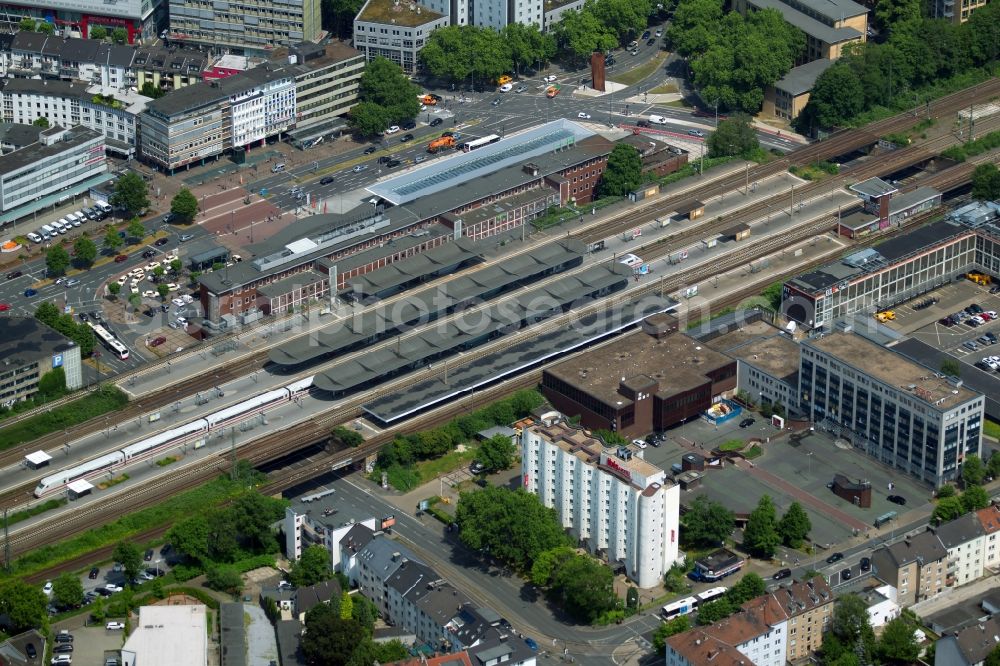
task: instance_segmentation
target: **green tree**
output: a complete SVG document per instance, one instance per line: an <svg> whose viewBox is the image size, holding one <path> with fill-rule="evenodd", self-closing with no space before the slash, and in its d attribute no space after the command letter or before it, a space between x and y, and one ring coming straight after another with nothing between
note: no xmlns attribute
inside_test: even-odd
<svg viewBox="0 0 1000 666"><path fill-rule="evenodd" d="M166 274L166 269L162 266L156 266L153 270L154 275L159 278L161 278Z"/></svg>
<svg viewBox="0 0 1000 666"><path fill-rule="evenodd" d="M514 66L515 71L520 72L522 68L540 61L545 62L555 56L557 48L554 36L549 33L542 33L538 26L534 24L510 23L500 30L500 40L506 47L508 55Z"/></svg>
<svg viewBox="0 0 1000 666"><path fill-rule="evenodd" d="M978 455L973 454L967 456L962 465L961 472L963 483L966 488L970 486L983 484L986 474L986 468L982 460Z"/></svg>
<svg viewBox="0 0 1000 666"><path fill-rule="evenodd" d="M535 559L531 567L530 576L531 580L536 586L545 587L549 586L552 582L554 574L563 563L575 554L574 549L568 546L560 546L555 548L541 552Z"/></svg>
<svg viewBox="0 0 1000 666"><path fill-rule="evenodd" d="M461 493L456 510L455 519L460 529L460 538L467 547L477 551L487 551L500 560L508 563L523 571L527 571L539 553L563 545L569 545L569 541L557 519L554 511L543 506L536 496L519 489L513 491L503 487L491 486L478 491Z"/></svg>
<svg viewBox="0 0 1000 666"><path fill-rule="evenodd" d="M943 374L955 377L959 377L961 371L959 363L956 359L949 358L945 358L941 360L940 369Z"/></svg>
<svg viewBox="0 0 1000 666"><path fill-rule="evenodd" d="M349 116L349 121L353 132L363 137L372 137L380 135L390 124L390 115L387 109L373 102L360 102L351 108Z"/></svg>
<svg viewBox="0 0 1000 666"><path fill-rule="evenodd" d="M846 63L837 62L819 75L811 92L807 105L795 122L795 126L802 132L811 133L820 128L842 126L859 114L864 109L864 95L861 82L855 70Z"/></svg>
<svg viewBox="0 0 1000 666"><path fill-rule="evenodd" d="M171 201L171 211L174 216L174 220L185 223L191 223L194 219L199 209L198 199L186 188L181 188Z"/></svg>
<svg viewBox="0 0 1000 666"><path fill-rule="evenodd" d="M720 25L723 17L723 2L719 0L681 0L678 4L666 33L667 43L669 47L683 57L689 57L706 52L711 44L715 43L716 35L711 26Z"/></svg>
<svg viewBox="0 0 1000 666"><path fill-rule="evenodd" d="M1000 199L1000 169L995 165L991 163L985 163L976 166L972 176L973 189L972 190L972 198L979 200L986 200L991 201Z"/></svg>
<svg viewBox="0 0 1000 666"><path fill-rule="evenodd" d="M602 196L623 196L635 190L641 182L641 158L637 150L629 144L620 143L615 146L610 155L599 185L599 191Z"/></svg>
<svg viewBox="0 0 1000 666"><path fill-rule="evenodd" d="M562 13L559 21L554 27L555 38L561 49L570 56L575 64L588 59L594 51L608 52L618 44L618 40L614 32L590 11L585 7L580 10L571 9Z"/></svg>
<svg viewBox="0 0 1000 666"><path fill-rule="evenodd" d="M727 591L726 596L735 609L750 600L763 595L766 591L766 583L759 575L753 572L749 572Z"/></svg>
<svg viewBox="0 0 1000 666"><path fill-rule="evenodd" d="M161 298L165 300L169 293L169 287L165 284L161 284L163 283L157 285L156 289L158 294Z"/></svg>
<svg viewBox="0 0 1000 666"><path fill-rule="evenodd" d="M963 508L965 512L970 512L985 508L990 505L990 498L986 490L982 486L974 485L967 488L961 495L960 500Z"/></svg>
<svg viewBox="0 0 1000 666"><path fill-rule="evenodd" d="M208 551L209 527L206 517L202 515L195 515L175 523L168 533L169 540L178 551L201 563L209 563Z"/></svg>
<svg viewBox="0 0 1000 666"><path fill-rule="evenodd" d="M308 615L304 634L301 639L301 649L308 663L330 666L347 666L363 638L368 638L368 632L354 619L342 619L329 612L323 612L310 619Z"/></svg>
<svg viewBox="0 0 1000 666"><path fill-rule="evenodd" d="M734 514L720 503L710 499L704 495L699 495L692 502L688 512L684 515L682 535L686 542L696 547L716 547L722 544L731 534L735 524Z"/></svg>
<svg viewBox="0 0 1000 666"><path fill-rule="evenodd" d="M478 82L495 82L499 76L514 70L514 63L510 44L504 43L503 34L491 28L481 26L457 25L435 29L419 56L425 67L433 74L457 83L471 78ZM518 32L519 37L528 37L528 32ZM524 46L524 41L519 39L518 46ZM545 49L544 41L538 46Z"/></svg>
<svg viewBox="0 0 1000 666"><path fill-rule="evenodd" d="M115 27L111 33L111 37L113 42L121 45L125 44L127 40L127 32L125 28L119 27Z"/></svg>
<svg viewBox="0 0 1000 666"><path fill-rule="evenodd" d="M780 280L769 285L762 293L762 297L766 299L770 308L776 312L780 310L783 289L783 285Z"/></svg>
<svg viewBox="0 0 1000 666"><path fill-rule="evenodd" d="M70 263L70 256L61 245L55 245L46 251L46 264L49 276L59 276L64 275Z"/></svg>
<svg viewBox="0 0 1000 666"><path fill-rule="evenodd" d="M278 546L274 532L270 527L284 516L284 506L282 502L255 492L248 492L243 494L233 502L228 512L228 517L236 527L242 546L254 554L259 554L277 552Z"/></svg>
<svg viewBox="0 0 1000 666"><path fill-rule="evenodd" d="M108 290L111 295L115 297L119 295L121 291L122 285L116 282L112 282L108 284Z"/></svg>
<svg viewBox="0 0 1000 666"><path fill-rule="evenodd" d="M35 312L35 318L49 326L54 327L56 320L60 317L61 313L58 307L51 302L45 301L38 305Z"/></svg>
<svg viewBox="0 0 1000 666"><path fill-rule="evenodd" d="M103 246L113 251L115 251L123 245L124 241L114 227L109 227L103 239Z"/></svg>
<svg viewBox="0 0 1000 666"><path fill-rule="evenodd" d="M293 564L289 576L290 582L298 587L305 587L330 579L332 573L330 556L327 549L319 545L313 545L303 550L302 555Z"/></svg>
<svg viewBox="0 0 1000 666"><path fill-rule="evenodd" d="M374 644L375 652L375 662L382 664L393 663L404 660L410 656L406 647L396 638L387 642ZM358 666L369 666L372 662L367 662L364 664L358 664Z"/></svg>
<svg viewBox="0 0 1000 666"><path fill-rule="evenodd" d="M994 451L991 455L987 464L987 468L988 476L994 479L1000 477L1000 451Z"/></svg>
<svg viewBox="0 0 1000 666"><path fill-rule="evenodd" d="M50 127L50 123L46 116L41 116L34 121L33 121L32 125L46 129Z"/></svg>
<svg viewBox="0 0 1000 666"><path fill-rule="evenodd" d="M935 494L938 499L949 497L954 497L956 494L955 486L948 484L942 486L937 489Z"/></svg>
<svg viewBox="0 0 1000 666"><path fill-rule="evenodd" d="M119 178L115 184L114 191L110 200L111 205L122 207L131 215L139 212L146 208L149 204L146 182L136 173L130 171Z"/></svg>
<svg viewBox="0 0 1000 666"><path fill-rule="evenodd" d="M107 38L108 34L107 30L104 26L98 25L92 25L89 30L91 39L99 40L103 40Z"/></svg>
<svg viewBox="0 0 1000 666"><path fill-rule="evenodd" d="M653 637L653 647L657 654L665 654L666 640L670 637L688 630L691 628L691 621L688 615L682 615L661 624L655 631Z"/></svg>
<svg viewBox="0 0 1000 666"><path fill-rule="evenodd" d="M225 566L212 566L206 572L206 583L212 589L233 594L237 594L241 592L244 586L243 579L239 572L231 567Z"/></svg>
<svg viewBox="0 0 1000 666"><path fill-rule="evenodd" d="M750 158L761 149L754 128L749 117L741 113L731 118L721 121L715 131L711 133L706 142L709 150L709 157L741 156L745 158Z"/></svg>
<svg viewBox="0 0 1000 666"><path fill-rule="evenodd" d="M984 666L1000 666L1000 645L998 645L992 649L987 656L984 662Z"/></svg>
<svg viewBox="0 0 1000 666"><path fill-rule="evenodd" d="M142 554L137 546L130 542L122 541L115 545L113 553L113 559L122 565L126 580L129 581L135 579L143 568L143 563Z"/></svg>
<svg viewBox="0 0 1000 666"><path fill-rule="evenodd" d="M379 612L375 604L362 595L355 595L352 599L352 617L365 627L371 629L376 621L379 617ZM347 589L347 585L342 585L342 589Z"/></svg>
<svg viewBox="0 0 1000 666"><path fill-rule="evenodd" d="M166 94L166 91L155 85L150 81L145 81L140 90L141 95L155 99L159 98Z"/></svg>
<svg viewBox="0 0 1000 666"><path fill-rule="evenodd" d="M854 594L847 594L839 597L835 606L830 631L847 650L858 656L860 662L867 664L872 662L875 651L876 643L873 629L870 624L867 605L861 598Z"/></svg>
<svg viewBox="0 0 1000 666"><path fill-rule="evenodd" d="M331 432L331 442L339 444L341 446L349 448L355 448L364 443L364 438L358 431L338 425L333 428Z"/></svg>
<svg viewBox="0 0 1000 666"><path fill-rule="evenodd" d="M97 255L97 246L92 240L84 236L80 236L74 242L74 253L76 261L83 265L88 267L92 265L96 259Z"/></svg>
<svg viewBox="0 0 1000 666"><path fill-rule="evenodd" d="M673 564L664 577L664 587L668 592L676 594L687 590L691 587L686 576L687 568L686 564Z"/></svg>
<svg viewBox="0 0 1000 666"><path fill-rule="evenodd" d="M746 527L744 531L744 548L753 555L763 558L769 558L773 555L781 541L777 526L776 510L771 499L768 495L763 495L759 501L758 505L751 513Z"/></svg>
<svg viewBox="0 0 1000 666"><path fill-rule="evenodd" d="M959 497L946 497L938 501L932 513L931 518L939 522L947 522L959 517L965 513L964 507Z"/></svg>
<svg viewBox="0 0 1000 666"><path fill-rule="evenodd" d="M488 472L495 472L508 469L513 465L517 451L517 448L510 437L501 434L484 441L480 446L477 456Z"/></svg>
<svg viewBox="0 0 1000 666"><path fill-rule="evenodd" d="M591 11L609 30L613 32L620 43L625 44L631 37L638 36L645 28L649 18L653 11L652 3L648 0L597 0L591 5L585 6L585 10Z"/></svg>
<svg viewBox="0 0 1000 666"><path fill-rule="evenodd" d="M354 20L364 4L364 0L322 0L322 26L341 39L349 39L352 34Z"/></svg>
<svg viewBox="0 0 1000 666"><path fill-rule="evenodd" d="M346 590L341 593L339 612L341 619L351 619L353 616L353 605L352 598Z"/></svg>
<svg viewBox="0 0 1000 666"><path fill-rule="evenodd" d="M880 31L888 35L893 35L901 30L915 30L921 21L921 0L879 0L875 4L874 12L875 22Z"/></svg>
<svg viewBox="0 0 1000 666"><path fill-rule="evenodd" d="M54 26L50 23L46 21L43 21L36 26L36 31L48 35L52 35L54 31Z"/></svg>
<svg viewBox="0 0 1000 666"><path fill-rule="evenodd" d="M19 579L12 578L0 583L0 614L8 616L12 635L33 628L42 627L46 621L47 596L37 587L29 584Z"/></svg>
<svg viewBox="0 0 1000 666"><path fill-rule="evenodd" d="M19 24L19 30L25 32L34 32L36 27L36 22L34 18L28 17L23 17Z"/></svg>
<svg viewBox="0 0 1000 666"><path fill-rule="evenodd" d="M418 93L419 89L407 78L398 65L382 57L378 57L368 63L359 83L359 97L362 102L373 102L385 108L391 121L395 122L410 119L416 116L419 111Z"/></svg>
<svg viewBox="0 0 1000 666"><path fill-rule="evenodd" d="M129 237L136 240L141 240L145 237L146 231L140 220L133 218L128 224L126 228L126 232Z"/></svg>
<svg viewBox="0 0 1000 666"><path fill-rule="evenodd" d="M880 658L880 663L887 664L908 664L915 663L920 653L920 647L916 640L914 635L916 627L908 617L902 615L889 621L884 627L878 642L876 651Z"/></svg>
<svg viewBox="0 0 1000 666"><path fill-rule="evenodd" d="M702 625L711 625L731 615L735 612L736 608L726 596L698 606L697 624Z"/></svg>
<svg viewBox="0 0 1000 666"><path fill-rule="evenodd" d="M47 398L58 397L66 393L66 383L65 372L62 367L56 367L41 376L38 383L38 392L43 396Z"/></svg>
<svg viewBox="0 0 1000 666"><path fill-rule="evenodd" d="M82 604L84 595L83 585L79 577L69 572L65 572L52 581L52 598L60 607L69 608Z"/></svg>
<svg viewBox="0 0 1000 666"><path fill-rule="evenodd" d="M588 555L575 554L560 565L554 573L552 581L552 591L561 600L563 608L572 616L581 621L592 622L600 615L615 608L618 601L613 588L613 574L610 568Z"/></svg>
<svg viewBox="0 0 1000 666"><path fill-rule="evenodd" d="M171 272L175 274L179 274L182 271L183 265L182 261L179 259L172 259L169 265Z"/></svg>
<svg viewBox="0 0 1000 666"><path fill-rule="evenodd" d="M778 523L778 531L784 544L792 548L800 548L811 530L811 522L808 515L803 508L797 501L793 501L789 508Z"/></svg>

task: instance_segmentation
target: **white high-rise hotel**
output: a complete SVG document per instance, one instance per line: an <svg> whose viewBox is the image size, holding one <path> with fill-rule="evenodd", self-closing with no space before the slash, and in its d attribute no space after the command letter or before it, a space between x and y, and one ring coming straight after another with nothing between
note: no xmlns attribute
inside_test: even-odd
<svg viewBox="0 0 1000 666"><path fill-rule="evenodd" d="M642 588L654 587L678 559L679 519L679 487L668 480L664 471L638 457L639 453L628 448L605 448L600 441L589 436L581 429L560 422L550 425L533 426L522 431L522 478L525 489L537 495L545 506L555 509L561 523L592 552L600 551L612 565L622 563L629 578Z"/></svg>

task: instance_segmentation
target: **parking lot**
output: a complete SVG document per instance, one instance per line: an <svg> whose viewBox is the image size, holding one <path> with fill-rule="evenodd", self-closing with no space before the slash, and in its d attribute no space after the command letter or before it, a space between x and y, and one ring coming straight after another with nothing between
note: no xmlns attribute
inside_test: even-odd
<svg viewBox="0 0 1000 666"><path fill-rule="evenodd" d="M699 419L667 431L667 440L659 447L647 447L644 452L645 459L667 470L685 454L692 451L707 454L715 447L731 439L759 438L764 441L762 455L752 461L752 466L725 465L721 468L706 468L701 486L691 492L682 492L681 503L690 504L696 496L703 493L738 513L750 513L764 494L770 495L780 514L793 502L799 500L811 518L813 542L835 550L835 545L856 536L863 537L865 532L875 534L874 519L892 510L900 515L913 510L927 509L931 492L929 488L855 450L847 443L821 431L806 431L799 433L780 432L759 415L752 415L756 421L750 428L738 428L743 416L718 426ZM837 472L853 480L868 480L872 485L872 506L864 510L834 495L828 486ZM891 494L902 496L906 501L905 507L890 503L887 498ZM894 527L888 524L883 530L888 532Z"/></svg>
<svg viewBox="0 0 1000 666"><path fill-rule="evenodd" d="M108 631L104 622L98 623L93 623L89 626L79 626L82 616L65 622L66 626L61 623L53 627L55 633L65 628L70 631L74 639L73 644L72 663L82 666L105 666L107 657L119 657L119 651L124 643L125 635L123 631Z"/></svg>

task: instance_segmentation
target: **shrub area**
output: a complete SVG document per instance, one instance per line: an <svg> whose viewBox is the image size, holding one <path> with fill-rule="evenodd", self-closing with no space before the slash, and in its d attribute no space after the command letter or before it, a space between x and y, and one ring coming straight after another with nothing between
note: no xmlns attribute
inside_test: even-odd
<svg viewBox="0 0 1000 666"><path fill-rule="evenodd" d="M27 442L53 432L67 429L101 415L120 410L128 403L128 396L113 385L103 385L96 391L88 394L77 400L2 428L0 432L0 450L7 449L22 443Z"/></svg>

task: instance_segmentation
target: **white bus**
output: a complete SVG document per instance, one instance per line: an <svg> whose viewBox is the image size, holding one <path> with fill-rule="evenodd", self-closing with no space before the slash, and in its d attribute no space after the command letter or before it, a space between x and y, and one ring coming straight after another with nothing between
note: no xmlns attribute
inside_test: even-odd
<svg viewBox="0 0 1000 666"><path fill-rule="evenodd" d="M661 610L661 615L664 620L670 620L676 617L689 614L697 608L698 600L694 597L687 597L663 606Z"/></svg>
<svg viewBox="0 0 1000 666"><path fill-rule="evenodd" d="M461 144L461 148L463 152L468 152L497 142L501 140L501 137L495 134L491 134L478 139L468 141Z"/></svg>
<svg viewBox="0 0 1000 666"><path fill-rule="evenodd" d="M102 326L89 321L88 324L93 330L95 335L107 349L113 353L122 360L127 360L129 357L129 349L123 344L110 332Z"/></svg>

